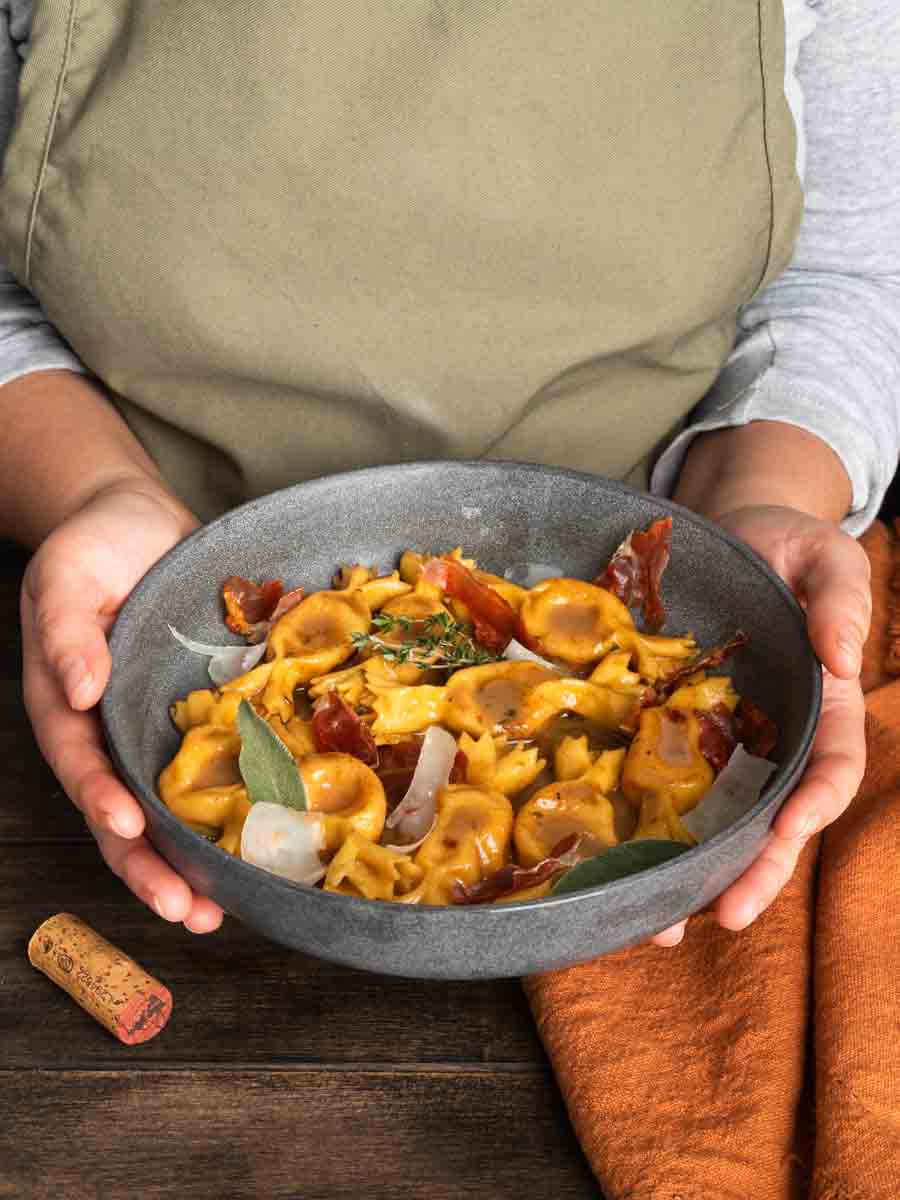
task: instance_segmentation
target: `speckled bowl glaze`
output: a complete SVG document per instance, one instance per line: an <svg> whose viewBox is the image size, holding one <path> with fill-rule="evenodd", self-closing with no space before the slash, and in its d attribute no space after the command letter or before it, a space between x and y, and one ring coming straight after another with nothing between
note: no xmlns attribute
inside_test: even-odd
<svg viewBox="0 0 900 1200"><path fill-rule="evenodd" d="M597 476L517 463L426 462L362 470L304 483L249 503L199 530L153 567L125 604L110 639L114 670L100 710L116 767L142 804L153 844L192 885L263 936L322 958L366 970L412 977L465 979L519 976L573 964L638 942L708 904L754 859L780 806L798 779L807 758L820 709L821 671L807 640L802 612L783 583L752 552L691 512ZM169 704L193 688L209 686L205 659L186 653L170 638L167 621L196 640L232 641L222 623L220 588L227 575L283 579L286 586L327 587L338 564L360 562L388 572L406 547L443 551L460 544L486 569L501 574L536 564L554 565L570 576L592 578L628 532L668 513L674 517L671 561L664 579L668 633L693 632L703 646L722 641L740 627L751 635L751 646L728 665L738 687L769 712L779 728L778 767L757 804L736 825L665 865L583 892L534 902L454 908L372 902L299 887L232 857L183 826L157 798L156 777L178 748L179 736L168 717Z"/></svg>

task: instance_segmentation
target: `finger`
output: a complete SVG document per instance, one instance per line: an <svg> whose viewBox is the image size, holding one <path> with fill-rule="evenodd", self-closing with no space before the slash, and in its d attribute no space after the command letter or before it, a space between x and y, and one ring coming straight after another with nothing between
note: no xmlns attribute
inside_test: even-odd
<svg viewBox="0 0 900 1200"><path fill-rule="evenodd" d="M813 647L827 669L838 678L849 679L857 677L861 668L863 646L868 634L871 616L870 566L866 554L855 540L843 534L831 535L821 542L800 581L805 594L808 630Z"/></svg>
<svg viewBox="0 0 900 1200"><path fill-rule="evenodd" d="M27 621L34 638L34 648L60 682L68 703L75 709L84 710L97 703L109 678L111 663L101 615L104 599L99 588L76 563L38 558L25 576L22 595L23 627Z"/></svg>
<svg viewBox="0 0 900 1200"><path fill-rule="evenodd" d="M171 922L183 921L190 931L199 934L213 931L219 927L224 915L222 909L210 899L195 895L190 888L155 851L144 838L124 840L101 829L93 829L103 858L109 867L131 890L160 916Z"/></svg>
<svg viewBox="0 0 900 1200"><path fill-rule="evenodd" d="M858 790L864 772L866 755L864 698L857 682L826 677L823 709L808 765L800 783L777 816L774 825L774 832L783 839L807 838L839 817Z"/></svg>
<svg viewBox="0 0 900 1200"><path fill-rule="evenodd" d="M192 911L194 899L191 889L156 852L145 838L123 839L100 828L92 828L103 857L110 869L141 899L159 915L170 922L184 921Z"/></svg>
<svg viewBox="0 0 900 1200"><path fill-rule="evenodd" d="M133 839L143 833L146 823L142 809L114 773L110 762L101 751L96 751L96 766L88 767L88 754L82 741L70 743L61 748L58 757L63 765L58 778L90 824L99 826L125 839ZM92 726L91 732L96 733L96 721L85 714L84 721Z"/></svg>
<svg viewBox="0 0 900 1200"><path fill-rule="evenodd" d="M145 820L141 807L115 775L111 764L101 747L99 723L91 714L77 714L61 705L57 710L46 709L39 713L34 709L30 709L36 740L42 753L67 794L89 823L103 828L123 838L135 838L144 831Z"/></svg>
<svg viewBox="0 0 900 1200"><path fill-rule="evenodd" d="M221 924L223 913L217 904L203 897L195 897L186 883L155 853L141 834L145 824L142 810L116 777L100 745L99 724L91 714L73 712L63 704L48 746L42 718L38 718L35 731L39 744L65 789L85 816L106 861L117 875L159 915L170 921L184 920L193 933L211 932Z"/></svg>
<svg viewBox="0 0 900 1200"><path fill-rule="evenodd" d="M716 905L717 918L726 928L737 930L745 928L772 902L791 876L801 851L808 840L842 813L858 790L865 764L864 701L857 682L826 678L826 699L808 767L799 785L775 820L769 840L763 852L739 880L723 893Z"/></svg>
<svg viewBox="0 0 900 1200"><path fill-rule="evenodd" d="M26 706L40 750L68 795L90 823L125 838L137 837L144 830L145 820L140 806L115 775L104 749L98 719L92 714L73 711L68 705L56 680L32 650L33 632L23 625L23 684Z"/></svg>
<svg viewBox="0 0 900 1200"><path fill-rule="evenodd" d="M103 745L99 722L93 714L75 711L69 705L61 682L47 661L44 643L36 630L31 594L25 603L23 591L23 680L26 704L39 747L70 798L84 814L106 862L117 875L158 914L171 921L185 920L192 932L210 932L221 924L223 912L212 900L194 895L188 887L139 835L144 831L145 819L139 805L115 775ZM105 676L101 670L97 681L105 686Z"/></svg>
<svg viewBox="0 0 900 1200"><path fill-rule="evenodd" d="M772 833L762 852L743 875L720 896L715 906L716 918L722 926L733 931L743 930L769 906L792 875L800 853L807 839L783 839Z"/></svg>
<svg viewBox="0 0 900 1200"><path fill-rule="evenodd" d="M223 910L211 900L205 897L195 895L192 907L190 912L183 922L186 928L191 932L198 934L213 932L221 926L224 915Z"/></svg>
<svg viewBox="0 0 900 1200"><path fill-rule="evenodd" d="M68 705L60 683L48 667L41 652L31 607L23 603L23 688L26 707L41 751L67 793L89 822L107 829L123 837L136 837L143 831L145 822L140 806L116 777L104 749L98 721L94 715L75 711Z"/></svg>
<svg viewBox="0 0 900 1200"><path fill-rule="evenodd" d="M687 922L682 921L652 936L649 940L652 944L664 947L673 947L679 944L684 938Z"/></svg>

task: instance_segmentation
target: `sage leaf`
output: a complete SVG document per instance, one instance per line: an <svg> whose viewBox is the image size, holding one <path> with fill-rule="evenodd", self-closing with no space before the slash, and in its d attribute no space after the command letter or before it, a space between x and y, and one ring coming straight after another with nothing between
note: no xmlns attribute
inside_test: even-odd
<svg viewBox="0 0 900 1200"><path fill-rule="evenodd" d="M686 843L653 839L642 839L635 841L622 843L576 865L558 880L552 890L553 895L565 894L620 879L666 862L691 848Z"/></svg>
<svg viewBox="0 0 900 1200"><path fill-rule="evenodd" d="M237 724L242 743L239 759L239 769L246 785L251 803L268 802L305 812L308 806L305 785L293 756L265 721L254 710L247 700L242 699L237 714Z"/></svg>

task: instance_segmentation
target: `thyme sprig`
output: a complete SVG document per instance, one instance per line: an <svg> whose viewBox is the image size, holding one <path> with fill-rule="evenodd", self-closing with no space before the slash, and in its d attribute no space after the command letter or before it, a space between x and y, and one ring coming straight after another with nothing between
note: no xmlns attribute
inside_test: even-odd
<svg viewBox="0 0 900 1200"><path fill-rule="evenodd" d="M476 642L469 627L457 622L447 613L433 613L423 618L377 613L372 617L372 625L377 633L354 633L351 638L356 651L369 650L379 653L386 662L394 665L413 664L424 670L430 668L450 670L498 661L496 657ZM415 627L422 631L415 636L399 642L388 642L382 635L398 631L409 632Z"/></svg>

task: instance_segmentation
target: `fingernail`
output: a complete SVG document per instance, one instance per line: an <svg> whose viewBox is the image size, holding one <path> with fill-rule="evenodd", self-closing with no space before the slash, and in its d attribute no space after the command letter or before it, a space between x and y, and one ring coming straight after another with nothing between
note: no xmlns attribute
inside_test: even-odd
<svg viewBox="0 0 900 1200"><path fill-rule="evenodd" d="M857 634L849 631L843 631L838 634L838 644L850 668L857 672L861 669L862 644Z"/></svg>
<svg viewBox="0 0 900 1200"><path fill-rule="evenodd" d="M813 811L808 813L805 818L793 831L788 833L786 836L792 839L801 839L809 837L818 828L819 818L817 813Z"/></svg>
<svg viewBox="0 0 900 1200"><path fill-rule="evenodd" d="M85 708L89 706L92 700L94 688L94 675L90 672L86 672L74 692L72 700L73 706L80 708Z"/></svg>
<svg viewBox="0 0 900 1200"><path fill-rule="evenodd" d="M63 662L60 667L65 692L70 705L76 706L80 697L84 692L85 681L90 679L85 660L79 656Z"/></svg>
<svg viewBox="0 0 900 1200"><path fill-rule="evenodd" d="M810 811L798 837L809 837L819 828L819 818L818 813Z"/></svg>
<svg viewBox="0 0 900 1200"><path fill-rule="evenodd" d="M762 904L757 901L748 901L743 907L737 920L736 924L739 931L748 928L759 915L762 910Z"/></svg>
<svg viewBox="0 0 900 1200"><path fill-rule="evenodd" d="M195 929L185 920L183 923L185 929L192 934L196 936L201 936L209 932L205 929Z"/></svg>
<svg viewBox="0 0 900 1200"><path fill-rule="evenodd" d="M101 814L104 822L107 828L116 835L123 838L128 838L131 836L130 832L123 824L120 817L117 817L108 811L103 810Z"/></svg>
<svg viewBox="0 0 900 1200"><path fill-rule="evenodd" d="M160 898L154 894L151 898L152 906L159 916L168 921L173 921L177 918L172 914L166 911Z"/></svg>

